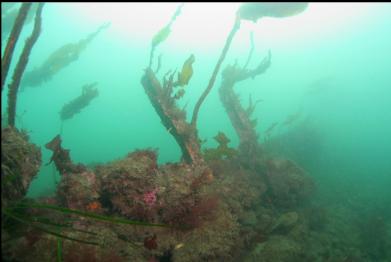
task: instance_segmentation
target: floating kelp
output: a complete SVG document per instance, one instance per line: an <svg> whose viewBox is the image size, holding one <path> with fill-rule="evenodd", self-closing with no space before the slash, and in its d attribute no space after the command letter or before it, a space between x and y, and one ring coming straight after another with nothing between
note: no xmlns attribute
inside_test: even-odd
<svg viewBox="0 0 391 262"><path fill-rule="evenodd" d="M181 72L178 73L178 76L177 81L172 83L172 87L166 91L169 91L168 95L171 96L172 91L173 93L173 88L178 87L182 87L177 90L174 95L173 98L177 100L181 98L185 95L185 91L184 86L188 84L193 74L193 70L192 65L194 63L195 59L194 55L192 53L189 58L184 62Z"/></svg>
<svg viewBox="0 0 391 262"><path fill-rule="evenodd" d="M176 84L180 86L182 86L187 85L191 78L193 74L193 70L192 65L195 61L195 58L193 54L184 62L182 69L183 70L179 73L178 74L178 79Z"/></svg>
<svg viewBox="0 0 391 262"><path fill-rule="evenodd" d="M23 80L23 86L39 86L43 82L50 80L54 75L74 61L78 59L81 53L96 36L103 30L107 28L111 24L107 23L98 28L95 32L89 35L85 38L75 43L69 43L61 47L52 53L46 61L40 66L36 68L29 72L27 72Z"/></svg>
<svg viewBox="0 0 391 262"><path fill-rule="evenodd" d="M62 120L66 120L72 118L73 116L74 115L78 113L85 107L89 104L91 100L98 96L98 89L94 87L98 84L96 83L91 83L93 84L88 84L82 87L82 94L63 106L63 107L60 113L61 119Z"/></svg>
<svg viewBox="0 0 391 262"><path fill-rule="evenodd" d="M301 2L292 2L288 3L282 2L277 2L263 3L255 2L253 3L246 3L242 4L237 13L240 19L249 20L255 22L259 19L263 17L276 17L280 18L284 17L293 16L298 14L304 11L307 7L309 3Z"/></svg>
<svg viewBox="0 0 391 262"><path fill-rule="evenodd" d="M180 4L171 18L168 24L161 29L156 33L152 39L151 44L151 49L149 66L153 65L152 64L153 57L156 46L157 46L162 42L167 39L171 31L171 27L172 23L176 20L177 16L181 13L181 10L183 6L183 2L182 4Z"/></svg>
<svg viewBox="0 0 391 262"><path fill-rule="evenodd" d="M183 6L183 4L181 4L176 10L171 19L169 23L160 30L153 38L151 43L152 47L153 48L154 48L166 39L169 35L171 31L171 27L172 23L176 20L177 16L181 13L181 10Z"/></svg>
<svg viewBox="0 0 391 262"><path fill-rule="evenodd" d="M153 37L151 44L153 48L162 42L168 37L171 30L169 25L168 25L164 27Z"/></svg>

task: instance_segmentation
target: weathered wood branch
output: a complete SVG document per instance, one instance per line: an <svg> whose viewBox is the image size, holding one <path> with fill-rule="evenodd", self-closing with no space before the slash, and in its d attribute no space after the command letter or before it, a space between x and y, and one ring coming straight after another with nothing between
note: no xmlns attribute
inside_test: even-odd
<svg viewBox="0 0 391 262"><path fill-rule="evenodd" d="M249 108L245 109L240 103L239 96L235 93L233 88L237 82L245 80L251 77L252 78L265 72L269 67L271 63L271 55L269 51L268 56L264 58L260 64L254 70L248 70L244 68L240 68L236 65L227 66L223 73L223 80L219 92L220 99L238 136L240 141L239 148L240 153L245 156L254 156L260 152L260 147L257 140L258 136L255 129L256 119L250 119L250 115L255 108L256 103L250 103Z"/></svg>
<svg viewBox="0 0 391 262"><path fill-rule="evenodd" d="M187 163L198 165L204 162L201 152L197 131L193 126L186 121L186 113L179 108L178 108L172 95L173 74L170 76L168 81L164 81L166 85L162 86L150 67L148 67L145 72L144 76L142 77L141 82L148 97L155 110L159 116L164 126L167 130L174 138L180 147L183 158Z"/></svg>
<svg viewBox="0 0 391 262"><path fill-rule="evenodd" d="M62 140L60 136L61 135L57 135L49 142L45 145L45 147L53 152L53 154L48 164L47 165L53 162L61 175L65 176L71 173L80 173L86 171L87 169L84 165L80 164L74 164L71 159L70 154L70 150L66 149L63 148L61 144L62 144Z"/></svg>

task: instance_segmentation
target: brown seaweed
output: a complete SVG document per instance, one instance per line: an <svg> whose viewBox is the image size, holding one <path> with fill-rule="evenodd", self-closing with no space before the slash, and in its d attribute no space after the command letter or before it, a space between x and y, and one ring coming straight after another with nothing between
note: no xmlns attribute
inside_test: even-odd
<svg viewBox="0 0 391 262"><path fill-rule="evenodd" d="M31 3L23 3L19 11L14 23L11 34L7 42L3 57L2 56L1 73L1 89L2 91L12 58L15 47L27 16L31 6ZM3 30L3 25L2 27L2 32Z"/></svg>
<svg viewBox="0 0 391 262"><path fill-rule="evenodd" d="M42 65L37 68L35 68L31 71L27 72L23 80L23 86L31 86L33 87L41 85L40 84L49 80L56 74L70 64L78 59L80 55L97 35L103 30L109 26L108 23L99 27L97 30L86 37L74 43L69 43L62 46L53 52L46 60Z"/></svg>
<svg viewBox="0 0 391 262"><path fill-rule="evenodd" d="M84 86L83 86L81 95L72 100L68 103L64 105L60 113L61 120L66 120L71 118L76 114L78 113L85 107L95 98L99 95L98 89L94 87L98 84L96 83L91 83L93 84L88 84Z"/></svg>
<svg viewBox="0 0 391 262"><path fill-rule="evenodd" d="M296 2L284 3L286 2L262 3L257 2L253 3L246 3L242 4L237 13L237 14L241 19L248 20L255 22L259 19L263 17L273 17L280 18L292 16L296 15L304 11L308 7L308 3L302 2Z"/></svg>
<svg viewBox="0 0 391 262"><path fill-rule="evenodd" d="M40 34L41 30L41 26L42 22L41 15L44 3L40 3L37 9L35 18L35 22L32 34L26 41L21 55L20 56L13 74L12 81L9 86L8 95L8 124L13 127L15 124L15 120L17 100L17 95L21 80L29 60L29 57L32 49ZM2 70L3 68L3 60L2 62Z"/></svg>

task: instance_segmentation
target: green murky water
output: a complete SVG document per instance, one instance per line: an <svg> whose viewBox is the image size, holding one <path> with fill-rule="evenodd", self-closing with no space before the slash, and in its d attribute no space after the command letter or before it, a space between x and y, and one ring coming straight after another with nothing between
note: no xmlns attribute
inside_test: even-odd
<svg viewBox="0 0 391 262"><path fill-rule="evenodd" d="M260 19L256 24L245 20L235 37L222 67L236 62L241 65L245 64L250 48L250 32L254 34L254 53L248 67L254 67L271 50L271 67L264 74L237 84L235 88L246 108L250 93L253 100L262 99L252 115L259 121L256 127L260 143L277 140L279 146L272 152L293 159L311 175L318 188L316 200L326 206L344 206L355 220L372 215L384 219L390 232L391 210L391 75L391 3L310 4L308 9L295 17L279 19L273 18ZM85 4L47 3L42 13L42 32L32 51L26 72L40 66L52 52L67 43L74 43L86 37L107 21L112 23L91 41L77 59L37 87L22 87L18 99L16 124L18 128L27 130L32 142L42 147L43 163L39 175L32 183L28 195L34 197L52 194L60 177L52 164L47 165L52 153L43 146L61 132L64 147L71 150L72 160L86 164L103 163L121 158L134 149L157 148L159 153L158 163L180 162L181 152L174 139L161 123L141 85L140 80L149 61L151 39L170 18L179 4ZM178 104L186 108L189 120L195 104L208 82L235 17L236 4L194 4L188 3L174 22L169 37L156 48L155 58L161 55L162 63L158 76L162 77L169 70L180 70L184 61L192 54L196 57L193 66L194 74ZM198 123L198 131L201 139L207 139L202 148L217 146L213 138L221 130L231 139L231 147L238 146L238 138L219 99L218 91L221 81L221 72L212 91L201 108ZM67 120L61 121L59 112L64 105L80 94L82 85L97 82L99 96L80 112ZM34 23L32 18L22 31L14 56L19 57L25 40L30 34ZM2 53L10 29L2 23ZM2 115L6 110L6 88L2 94ZM265 131L274 123L278 123L267 136ZM2 7L2 21L10 11ZM13 59L12 72L17 59Z"/></svg>

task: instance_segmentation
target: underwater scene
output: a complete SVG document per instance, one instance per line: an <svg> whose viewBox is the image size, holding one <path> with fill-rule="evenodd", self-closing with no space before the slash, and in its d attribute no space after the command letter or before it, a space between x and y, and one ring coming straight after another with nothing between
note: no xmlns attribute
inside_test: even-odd
<svg viewBox="0 0 391 262"><path fill-rule="evenodd" d="M127 262L237 261L252 262L391 262L391 3L310 3L300 2L204 3L200 2L140 3L25 3L1 2L2 61L1 68L2 107L1 114L1 244L3 261Z"/></svg>

